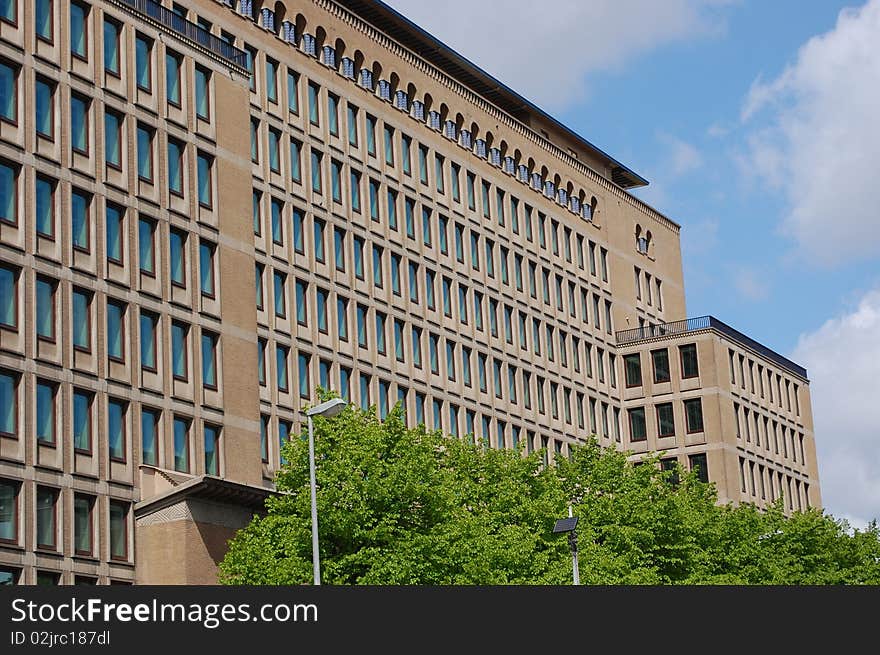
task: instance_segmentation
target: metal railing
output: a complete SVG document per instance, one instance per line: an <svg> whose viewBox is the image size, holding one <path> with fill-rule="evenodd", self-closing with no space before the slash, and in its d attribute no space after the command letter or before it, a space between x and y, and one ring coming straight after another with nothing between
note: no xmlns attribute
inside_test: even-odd
<svg viewBox="0 0 880 655"><path fill-rule="evenodd" d="M617 346L621 346L645 340L667 337L671 337L700 330L712 329L733 341L754 351L765 358L807 380L807 373L806 369L754 340L716 318L711 316L703 316L665 324L649 325L617 332L616 337Z"/></svg>
<svg viewBox="0 0 880 655"><path fill-rule="evenodd" d="M226 42L195 23L191 22L159 4L154 0L116 0L119 2L149 17L177 33L241 67L246 67L247 61L247 53Z"/></svg>

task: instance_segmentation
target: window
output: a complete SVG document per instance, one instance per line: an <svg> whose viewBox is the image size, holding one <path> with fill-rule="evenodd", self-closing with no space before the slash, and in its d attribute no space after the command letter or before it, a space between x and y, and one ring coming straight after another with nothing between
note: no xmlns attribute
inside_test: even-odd
<svg viewBox="0 0 880 655"><path fill-rule="evenodd" d="M658 423L658 436L663 437L674 436L675 432L673 403L664 403L656 406L657 419Z"/></svg>
<svg viewBox="0 0 880 655"><path fill-rule="evenodd" d="M315 193L320 194L322 193L321 167L322 154L313 148L311 150L311 167L312 189Z"/></svg>
<svg viewBox="0 0 880 655"><path fill-rule="evenodd" d="M276 345L276 380L279 391L287 393L288 389L288 367L287 363L288 359L288 348L280 345Z"/></svg>
<svg viewBox="0 0 880 655"><path fill-rule="evenodd" d="M275 173L281 173L280 158L280 154L281 132L272 128L268 128L268 157L270 170Z"/></svg>
<svg viewBox="0 0 880 655"><path fill-rule="evenodd" d="M379 183L375 180L370 179L368 183L369 202L370 216L373 221L378 222L379 220L379 206L378 202L379 192Z"/></svg>
<svg viewBox="0 0 880 655"><path fill-rule="evenodd" d="M668 353L667 348L651 351L654 376L654 383L662 383L670 381L670 377Z"/></svg>
<svg viewBox="0 0 880 655"><path fill-rule="evenodd" d="M393 148L394 138L394 129L385 123L384 130L384 143L385 161L387 165L394 166L394 152Z"/></svg>
<svg viewBox="0 0 880 655"><path fill-rule="evenodd" d="M699 376L697 353L697 349L696 344L688 344L679 347L683 378L692 378Z"/></svg>
<svg viewBox="0 0 880 655"><path fill-rule="evenodd" d="M77 555L93 556L93 532L94 534L92 513L94 505L94 497L80 494L74 494L74 550Z"/></svg>
<svg viewBox="0 0 880 655"><path fill-rule="evenodd" d="M205 473L208 475L218 476L220 474L219 465L220 428L212 425L206 424L204 427L204 445L205 467Z"/></svg>
<svg viewBox="0 0 880 655"><path fill-rule="evenodd" d="M142 408L141 413L141 426L142 456L144 464L153 465L157 465L158 459L158 446L159 438L158 434L160 418L159 412L151 409Z"/></svg>
<svg viewBox="0 0 880 655"><path fill-rule="evenodd" d="M698 480L704 483L708 483L709 481L707 458L706 453L697 453L689 456L690 469L696 473Z"/></svg>
<svg viewBox="0 0 880 655"><path fill-rule="evenodd" d="M376 139L375 135L376 127L376 118L368 114L366 116L366 142L368 155L376 156Z"/></svg>
<svg viewBox="0 0 880 655"><path fill-rule="evenodd" d="M199 205L210 209L212 206L212 178L213 158L203 152L199 151L197 155L197 169L198 199Z"/></svg>
<svg viewBox="0 0 880 655"><path fill-rule="evenodd" d="M38 379L36 385L36 438L38 443L54 446L55 442L56 412L55 411L57 385Z"/></svg>
<svg viewBox="0 0 880 655"><path fill-rule="evenodd" d="M306 302L307 290L308 286L306 281L297 280L295 284L295 303L296 319L298 324L303 326L307 325L308 315Z"/></svg>
<svg viewBox="0 0 880 655"><path fill-rule="evenodd" d="M215 334L203 330L201 339L202 371L202 381L204 386L209 389L217 389L217 345L219 337Z"/></svg>
<svg viewBox="0 0 880 655"><path fill-rule="evenodd" d="M4 62L0 61L0 119L13 124L18 124L17 112L18 104L18 69Z"/></svg>
<svg viewBox="0 0 880 655"><path fill-rule="evenodd" d="M313 83L308 83L308 98L309 120L312 125L319 125L319 115L318 98L320 91L319 87Z"/></svg>
<svg viewBox="0 0 880 655"><path fill-rule="evenodd" d="M300 155L302 146L300 142L292 138L290 140L290 165L291 179L297 183L301 183L301 160Z"/></svg>
<svg viewBox="0 0 880 655"><path fill-rule="evenodd" d="M325 263L324 238L324 229L325 225L323 221L314 218L313 222L314 244L314 256L317 263Z"/></svg>
<svg viewBox="0 0 880 655"><path fill-rule="evenodd" d="M73 151L87 156L89 151L89 100L72 93L70 102L71 142L71 146Z"/></svg>
<svg viewBox="0 0 880 655"><path fill-rule="evenodd" d="M339 136L338 117L338 105L339 101L338 97L329 93L327 94L328 102L328 125L329 133L334 136Z"/></svg>
<svg viewBox="0 0 880 655"><path fill-rule="evenodd" d="M376 310L375 315L376 341L376 349L379 355L386 355L386 330L385 326L386 318L384 314Z"/></svg>
<svg viewBox="0 0 880 655"><path fill-rule="evenodd" d="M367 309L365 306L358 304L356 312L357 332L358 345L363 348L367 348L366 316L367 314Z"/></svg>
<svg viewBox="0 0 880 655"><path fill-rule="evenodd" d="M128 504L118 501L111 500L109 504L109 530L110 552L111 559L116 560L127 560L128 556L128 530L127 526Z"/></svg>
<svg viewBox="0 0 880 655"><path fill-rule="evenodd" d="M353 169L352 168L350 176L350 187L351 207L354 212L361 212L360 193L361 174Z"/></svg>
<svg viewBox="0 0 880 655"><path fill-rule="evenodd" d="M139 33L136 36L136 46L135 50L136 58L136 82L138 87L150 93L152 86L152 41Z"/></svg>
<svg viewBox="0 0 880 655"><path fill-rule="evenodd" d="M175 417L173 422L174 470L185 472L189 472L189 421L179 417Z"/></svg>
<svg viewBox="0 0 880 655"><path fill-rule="evenodd" d="M397 216L397 193L390 189L387 192L387 207L388 223L390 228L395 231L398 229Z"/></svg>
<svg viewBox="0 0 880 655"><path fill-rule="evenodd" d="M152 183L153 179L153 152L152 148L153 136L153 130L138 122L137 129L137 163L138 177L144 181Z"/></svg>
<svg viewBox="0 0 880 655"><path fill-rule="evenodd" d="M277 79L278 63L270 58L266 57L265 62L265 80L266 96L269 101L274 104L277 104L278 97L277 88Z"/></svg>
<svg viewBox="0 0 880 655"><path fill-rule="evenodd" d="M71 237L73 249L81 251L88 252L89 248L90 235L89 218L91 199L89 195L82 191L73 188L71 195Z"/></svg>
<svg viewBox="0 0 880 655"><path fill-rule="evenodd" d="M298 354L297 363L299 396L304 399L310 399L310 355L303 353Z"/></svg>
<svg viewBox="0 0 880 655"><path fill-rule="evenodd" d="M186 286L186 278L185 274L186 264L186 234L176 229L170 229L169 234L170 276L172 285L183 288Z"/></svg>
<svg viewBox="0 0 880 655"><path fill-rule="evenodd" d="M188 326L178 322L172 322L172 371L175 380L187 381L188 377L188 357L187 352Z"/></svg>
<svg viewBox="0 0 880 655"><path fill-rule="evenodd" d="M0 435L15 437L17 429L17 378L10 373L0 370Z"/></svg>
<svg viewBox="0 0 880 655"><path fill-rule="evenodd" d="M90 353L91 349L90 329L91 321L91 296L88 292L74 288L72 292L72 328L73 344L75 349Z"/></svg>
<svg viewBox="0 0 880 655"><path fill-rule="evenodd" d="M270 201L270 216L272 239L273 243L279 245L283 245L283 221L284 205L283 201L273 197ZM294 219L294 228L297 229L297 217L295 214ZM302 240L301 231L298 237ZM295 233L295 238L298 236ZM301 223L299 226L301 230Z"/></svg>
<svg viewBox="0 0 880 655"><path fill-rule="evenodd" d="M35 81L35 127L37 134L48 138L49 139L54 139L54 101L55 85L47 80L37 77ZM8 106L11 100L14 110L14 97L10 96L10 101L1 104ZM4 111L4 117L14 120L14 115L10 117L6 116ZM5 64L0 64L3 69L8 68Z"/></svg>
<svg viewBox="0 0 880 655"><path fill-rule="evenodd" d="M291 113L298 114L299 112L298 95L298 85L299 75L295 72L288 69L287 78L288 108Z"/></svg>
<svg viewBox="0 0 880 655"><path fill-rule="evenodd" d="M374 245L373 248L373 271L374 285L378 288L383 288L382 256L384 251L380 246Z"/></svg>
<svg viewBox="0 0 880 655"><path fill-rule="evenodd" d="M641 361L639 353L624 355L624 361L626 381L626 387L637 387L642 385Z"/></svg>
<svg viewBox="0 0 880 655"><path fill-rule="evenodd" d="M37 537L37 548L56 550L57 544L56 502L59 492L55 489L38 486L36 497Z"/></svg>
<svg viewBox="0 0 880 655"><path fill-rule="evenodd" d="M53 5L52 0L35 0L34 5L35 34L37 38L49 43L53 43ZM14 20L15 5L14 1L2 3L3 8L0 12L0 17L9 20Z"/></svg>
<svg viewBox="0 0 880 655"><path fill-rule="evenodd" d="M180 56L169 50L166 53L166 94L168 103L177 107L181 107L181 66L182 60Z"/></svg>
<svg viewBox="0 0 880 655"><path fill-rule="evenodd" d="M105 161L107 165L117 170L121 170L122 164L121 154L122 142L122 130L123 118L113 112L105 111L105 119L104 123L105 133Z"/></svg>
<svg viewBox="0 0 880 655"><path fill-rule="evenodd" d="M337 297L337 322L338 338L343 341L348 341L348 316L347 312L348 308L348 300L342 297Z"/></svg>
<svg viewBox="0 0 880 655"><path fill-rule="evenodd" d="M628 410L629 415L631 442L643 441L647 439L645 417L645 409L642 407ZM607 434L607 429L604 433Z"/></svg>
<svg viewBox="0 0 880 655"><path fill-rule="evenodd" d="M347 106L347 116L348 140L350 145L356 148L358 145L358 129L357 120L358 108L349 103Z"/></svg>
<svg viewBox="0 0 880 655"><path fill-rule="evenodd" d="M86 59L87 55L89 6L75 2L71 2L69 16L70 50L73 56L80 59Z"/></svg>
<svg viewBox="0 0 880 655"><path fill-rule="evenodd" d="M108 421L107 425L109 452L110 460L124 462L125 460L126 441L125 434L125 425L126 403L119 400L110 399L108 402Z"/></svg>
<svg viewBox="0 0 880 655"><path fill-rule="evenodd" d="M37 176L35 188L35 215L36 230L37 234L48 238L54 240L55 232L55 181L49 179L42 176Z"/></svg>
<svg viewBox="0 0 880 655"><path fill-rule="evenodd" d="M214 258L215 248L214 244L201 240L199 244L199 261L200 283L201 294L209 298L215 298Z"/></svg>
<svg viewBox="0 0 880 655"><path fill-rule="evenodd" d="M319 288L316 293L316 303L317 325L319 331L326 334L328 331L327 310L328 296L328 292Z"/></svg>
<svg viewBox="0 0 880 655"><path fill-rule="evenodd" d="M684 404L688 433L702 432L704 429L702 407L700 398L694 398L684 401Z"/></svg>
<svg viewBox="0 0 880 655"><path fill-rule="evenodd" d="M260 128L258 119L252 118L250 125L251 158L253 163L259 163L259 132Z"/></svg>
<svg viewBox="0 0 880 655"><path fill-rule="evenodd" d="M173 194L179 196L183 196L183 144L169 138L167 150L168 184L169 191Z"/></svg>
<svg viewBox="0 0 880 655"><path fill-rule="evenodd" d="M56 282L41 277L37 277L36 282L36 334L39 339L55 342L55 293L57 286Z"/></svg>
<svg viewBox="0 0 880 655"><path fill-rule="evenodd" d="M142 310L140 314L140 333L141 355L141 366L148 371L155 372L157 369L157 356L156 349L158 317L155 315Z"/></svg>
<svg viewBox="0 0 880 655"><path fill-rule="evenodd" d="M76 452L90 453L92 448L91 427L91 412L93 395L85 391L74 389L73 394L73 434L74 448Z"/></svg>
<svg viewBox="0 0 880 655"><path fill-rule="evenodd" d="M120 36L121 26L113 20L105 18L103 25L103 40L104 68L106 72L113 76L118 78L120 74Z"/></svg>

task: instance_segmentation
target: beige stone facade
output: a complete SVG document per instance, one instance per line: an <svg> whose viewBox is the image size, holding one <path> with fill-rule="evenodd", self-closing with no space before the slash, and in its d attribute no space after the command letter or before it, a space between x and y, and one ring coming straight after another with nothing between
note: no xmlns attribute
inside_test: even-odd
<svg viewBox="0 0 880 655"><path fill-rule="evenodd" d="M678 225L625 191L647 182L380 4L355 0L293 2L102 0L11 1L0 23L0 515L0 576L22 583L213 583L226 538L258 509L279 464L279 443L300 428L299 411L321 385L384 414L400 398L410 422L483 439L493 447L547 448L549 460L592 433L607 447L665 451L686 466L704 466L724 500L765 503L784 493L790 510L821 504L806 371L717 322L679 324L686 316ZM652 350L668 349L669 381L655 381ZM640 384L627 385L634 373L639 352Z"/></svg>

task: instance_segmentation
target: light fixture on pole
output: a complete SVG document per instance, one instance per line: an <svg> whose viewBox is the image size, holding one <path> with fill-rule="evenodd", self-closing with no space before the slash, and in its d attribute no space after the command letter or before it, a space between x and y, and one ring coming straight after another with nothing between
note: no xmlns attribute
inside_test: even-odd
<svg viewBox="0 0 880 655"><path fill-rule="evenodd" d="M557 520L553 529L553 534L567 533L570 548L572 556L573 576L573 585L580 585L576 529L578 517L572 517L572 509L569 505L569 517Z"/></svg>
<svg viewBox="0 0 880 655"><path fill-rule="evenodd" d="M310 481L311 509L312 552L313 568L313 584L320 585L320 567L316 495L316 482L315 465L313 416L321 416L325 418L331 418L337 416L348 405L342 398L335 398L315 406L304 412L308 423Z"/></svg>

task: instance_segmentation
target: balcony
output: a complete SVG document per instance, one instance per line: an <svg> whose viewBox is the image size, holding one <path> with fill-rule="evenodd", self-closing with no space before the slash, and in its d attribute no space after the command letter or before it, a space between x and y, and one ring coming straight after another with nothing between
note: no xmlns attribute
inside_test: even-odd
<svg viewBox="0 0 880 655"><path fill-rule="evenodd" d="M745 335L712 316L703 316L675 322L653 325L646 325L642 327L616 332L616 342L618 346L624 346L643 341L674 337L695 332L711 330L733 342L750 350L805 380L808 380L806 369Z"/></svg>
<svg viewBox="0 0 880 655"><path fill-rule="evenodd" d="M211 33L195 23L189 21L164 7L154 0L114 0L116 4L125 6L151 19L166 28L240 67L245 68L247 64L247 54Z"/></svg>

